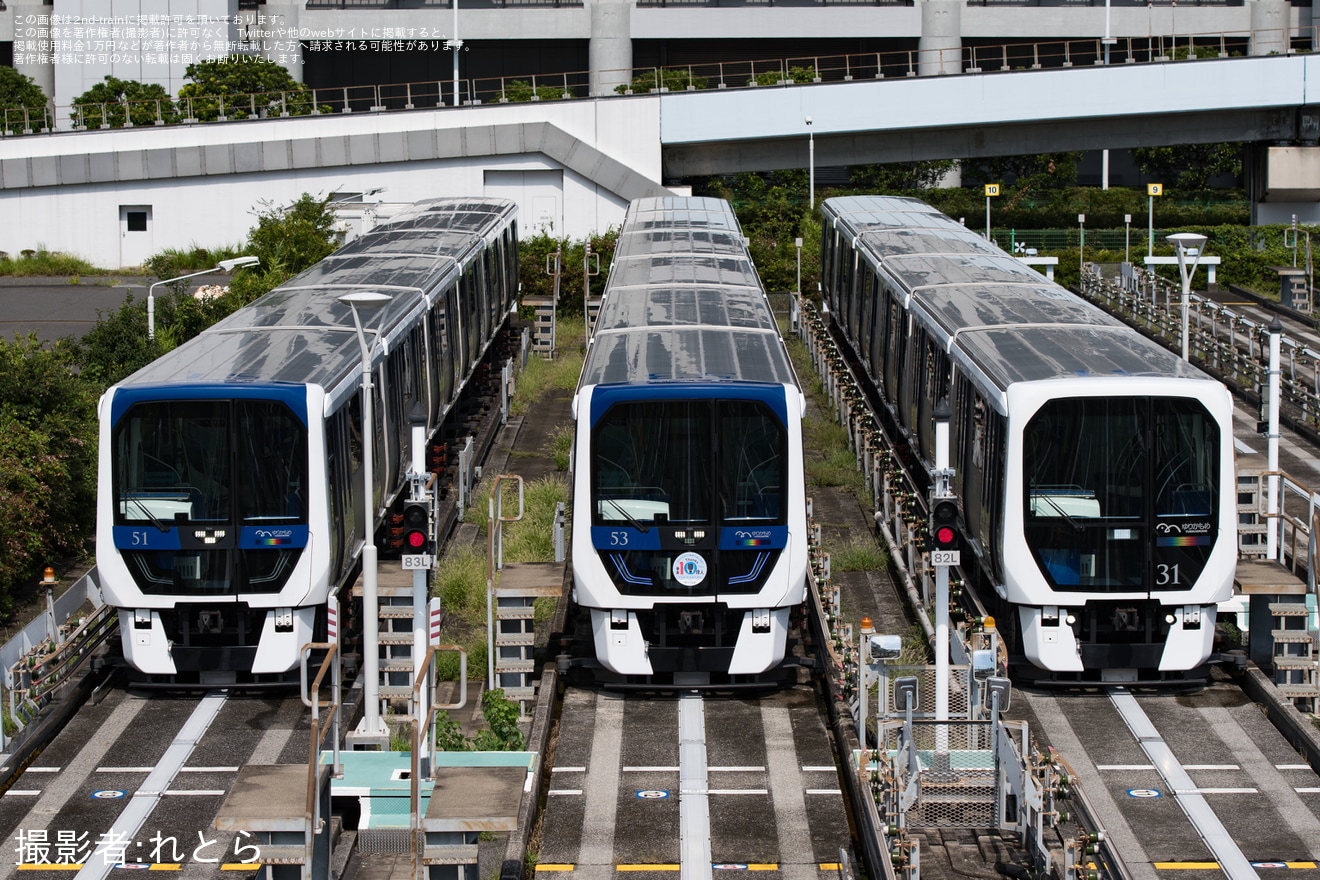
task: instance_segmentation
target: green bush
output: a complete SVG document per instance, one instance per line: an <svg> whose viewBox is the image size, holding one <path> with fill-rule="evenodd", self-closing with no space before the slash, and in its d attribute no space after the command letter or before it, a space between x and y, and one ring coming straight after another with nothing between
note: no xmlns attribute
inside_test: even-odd
<svg viewBox="0 0 1320 880"><path fill-rule="evenodd" d="M123 128L129 121L135 126L151 126L158 123L175 124L181 119L167 89L160 85L120 79L107 75L103 81L75 98L70 116L75 125L88 129Z"/></svg>
<svg viewBox="0 0 1320 880"><path fill-rule="evenodd" d="M572 88L567 89L562 85L534 85L528 81L519 79L510 81L504 84L501 90L501 102L518 103L537 101L547 101L560 100L573 97Z"/></svg>
<svg viewBox="0 0 1320 880"><path fill-rule="evenodd" d="M659 88L672 92L692 90L706 90L709 78L693 75L690 70L660 69ZM637 76L628 84L621 84L615 87L614 91L619 94L625 94L630 91L635 94L647 94L657 89L657 79L656 70L650 70Z"/></svg>

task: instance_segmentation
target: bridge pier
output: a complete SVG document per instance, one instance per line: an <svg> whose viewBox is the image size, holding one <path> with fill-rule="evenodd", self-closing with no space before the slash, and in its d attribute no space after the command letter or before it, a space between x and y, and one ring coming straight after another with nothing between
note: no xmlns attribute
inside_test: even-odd
<svg viewBox="0 0 1320 880"><path fill-rule="evenodd" d="M1320 224L1320 146L1315 142L1320 133L1320 109L1304 108L1299 111L1298 134L1303 141L1302 145L1277 146L1266 144L1249 144L1244 162L1252 209L1251 223L1256 224L1290 224L1295 216L1299 223Z"/></svg>
<svg viewBox="0 0 1320 880"><path fill-rule="evenodd" d="M588 0L591 16L591 24L589 44L590 88L591 95L606 95L613 94L615 87L630 82L633 54L631 31L632 0Z"/></svg>

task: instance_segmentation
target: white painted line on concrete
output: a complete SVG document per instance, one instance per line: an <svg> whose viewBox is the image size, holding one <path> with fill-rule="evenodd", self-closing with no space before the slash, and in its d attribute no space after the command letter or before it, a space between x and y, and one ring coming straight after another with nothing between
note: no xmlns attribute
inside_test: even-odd
<svg viewBox="0 0 1320 880"><path fill-rule="evenodd" d="M704 704L701 693L685 693L679 698L678 721L680 769L680 880L713 880L709 799L705 793L708 786L708 772Z"/></svg>
<svg viewBox="0 0 1320 880"><path fill-rule="evenodd" d="M547 796L575 796L580 795L583 793L582 789L551 789L547 791Z"/></svg>
<svg viewBox="0 0 1320 880"><path fill-rule="evenodd" d="M38 796L43 793L39 790L21 790L11 789L3 793L7 796Z"/></svg>
<svg viewBox="0 0 1320 880"><path fill-rule="evenodd" d="M842 793L840 789L834 788L836 789L805 789L805 794L832 795L841 795Z"/></svg>
<svg viewBox="0 0 1320 880"><path fill-rule="evenodd" d="M582 766L574 766L570 767L555 767L551 768L551 773L566 772L586 772L586 767Z"/></svg>
<svg viewBox="0 0 1320 880"><path fill-rule="evenodd" d="M156 768L152 767L124 767L104 766L95 768L95 772L102 773L149 773Z"/></svg>
<svg viewBox="0 0 1320 880"><path fill-rule="evenodd" d="M102 839L116 841L131 840L159 803L160 798L217 716L227 698L227 690L220 689L208 692L199 702L197 707L170 744L156 767L129 801ZM105 880L115 865L105 858L98 859L92 858L77 874L75 880Z"/></svg>
<svg viewBox="0 0 1320 880"><path fill-rule="evenodd" d="M166 790L159 793L162 796L222 796L226 794L226 790Z"/></svg>
<svg viewBox="0 0 1320 880"><path fill-rule="evenodd" d="M624 766L622 769L623 772L680 772L680 766Z"/></svg>
<svg viewBox="0 0 1320 880"><path fill-rule="evenodd" d="M735 766L715 767L713 766L708 768L708 772L765 772L765 766Z"/></svg>

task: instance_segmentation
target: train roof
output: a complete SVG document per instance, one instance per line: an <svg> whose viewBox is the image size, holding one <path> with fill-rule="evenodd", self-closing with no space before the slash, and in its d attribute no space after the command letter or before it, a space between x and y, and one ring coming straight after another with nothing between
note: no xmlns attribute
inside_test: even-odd
<svg viewBox="0 0 1320 880"><path fill-rule="evenodd" d="M920 201L903 197L860 196L826 200L824 211L882 273L955 360L973 368L1001 393L1014 383L1080 376L1115 376L1208 378L1203 372L1071 292L1050 281L985 238Z"/></svg>
<svg viewBox="0 0 1320 880"><path fill-rule="evenodd" d="M706 198L661 197L633 201L619 235L606 289L581 377L583 385L725 380L797 385L761 282L751 262L741 229L726 201Z"/></svg>
<svg viewBox="0 0 1320 880"><path fill-rule="evenodd" d="M125 379L122 386L244 383L318 384L337 396L355 390L361 368L361 356L351 310L337 298L349 292L365 290L384 292L393 298L377 315L364 320L370 328L381 327L386 350L392 348L395 337L410 328L417 314L455 279L494 232L513 220L517 207L510 200L447 198L422 201L400 212L308 269Z"/></svg>

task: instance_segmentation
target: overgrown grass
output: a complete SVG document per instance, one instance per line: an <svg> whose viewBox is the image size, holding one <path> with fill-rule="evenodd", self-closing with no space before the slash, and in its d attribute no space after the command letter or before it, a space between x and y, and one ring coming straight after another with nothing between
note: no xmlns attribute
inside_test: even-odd
<svg viewBox="0 0 1320 880"><path fill-rule="evenodd" d="M524 515L522 520L506 524L503 529L503 558L506 563L548 562L554 560L553 523L557 504L562 502L567 506L569 499L569 490L566 480L556 477L548 477L525 485L524 498Z"/></svg>
<svg viewBox="0 0 1320 880"><path fill-rule="evenodd" d="M843 547L826 547L830 557L831 570L837 572L886 570L889 564L888 552L870 534L862 535L852 534L850 538L850 543Z"/></svg>
<svg viewBox="0 0 1320 880"><path fill-rule="evenodd" d="M144 268L158 278L166 279L189 273L215 268L221 260L230 259L243 255L245 249L240 245L218 248L206 248L196 244L186 248L169 248L156 253L145 261Z"/></svg>
<svg viewBox="0 0 1320 880"><path fill-rule="evenodd" d="M100 273L98 269L85 260L73 255L37 249L39 250L25 250L16 256L6 256L0 259L0 276L26 277L41 276L77 276Z"/></svg>
<svg viewBox="0 0 1320 880"><path fill-rule="evenodd" d="M524 415L551 390L573 390L576 386L582 368L584 347L584 321L579 317L558 318L556 334L557 350L556 356L550 360L535 356L530 357L527 366L517 377L517 391L510 408L515 415Z"/></svg>
<svg viewBox="0 0 1320 880"><path fill-rule="evenodd" d="M574 437L574 427L572 422L558 427L550 434L550 451L557 470L563 472L568 471L571 460L571 454Z"/></svg>

